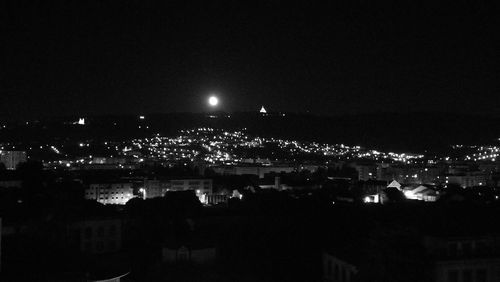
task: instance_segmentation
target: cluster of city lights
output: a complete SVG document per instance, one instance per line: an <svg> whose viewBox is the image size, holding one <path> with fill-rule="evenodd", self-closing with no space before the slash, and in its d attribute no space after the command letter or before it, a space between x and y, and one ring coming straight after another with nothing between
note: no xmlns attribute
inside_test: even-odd
<svg viewBox="0 0 500 282"><path fill-rule="evenodd" d="M231 131L209 128L198 128L187 130L182 130L177 137L157 136L151 138L135 139L122 148L122 154L131 151L140 152L143 157L157 159L175 161L189 161L202 160L214 164L236 164L244 161L246 157L238 154L242 150L254 148L278 148L291 158L301 155L311 155L344 158L349 159L366 159L392 161L408 163L424 158L424 155L410 154L406 153L382 152L374 150L367 150L359 146L349 146L342 144L328 144L313 142L302 142L291 140L251 136L244 131ZM276 159L272 160L281 161Z"/></svg>
<svg viewBox="0 0 500 282"><path fill-rule="evenodd" d="M460 151L456 160L475 161L475 162L482 161L491 161L495 162L500 155L500 146L490 145L479 146L475 145L468 146L460 145L452 145L452 149L456 151ZM451 158L447 157L449 158L444 160L448 160Z"/></svg>

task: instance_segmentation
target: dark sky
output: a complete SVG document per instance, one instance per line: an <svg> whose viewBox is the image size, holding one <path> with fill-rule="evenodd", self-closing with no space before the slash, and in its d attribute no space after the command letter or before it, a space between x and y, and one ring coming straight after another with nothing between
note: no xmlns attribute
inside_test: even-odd
<svg viewBox="0 0 500 282"><path fill-rule="evenodd" d="M35 1L22 6L16 1L0 4L2 54L0 68L0 115L26 116L65 114L152 113L194 111L207 111L205 99L210 92L218 93L222 101L221 109L228 111L258 110L264 104L270 111L314 112L327 115L380 112L441 111L482 113L500 116L499 75L500 26L497 8L480 1L347 1L343 4L321 5L305 1L298 6L290 1L272 2L208 1L204 3L184 1L165 1L161 6L129 1Z"/></svg>

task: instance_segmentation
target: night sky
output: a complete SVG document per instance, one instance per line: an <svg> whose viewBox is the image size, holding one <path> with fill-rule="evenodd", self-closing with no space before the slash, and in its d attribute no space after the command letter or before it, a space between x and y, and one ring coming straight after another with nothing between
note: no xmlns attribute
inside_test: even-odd
<svg viewBox="0 0 500 282"><path fill-rule="evenodd" d="M475 1L411 1L355 1L327 6L305 2L298 6L289 2L223 1L188 2L165 1L161 6L125 1L33 1L28 5L20 5L17 0L0 4L1 25L0 114L16 117L32 116L130 113L207 112L206 99L210 93L218 93L223 111L257 111L263 104L271 111L306 112L330 115L387 112L447 111L500 115L499 79L500 69L500 25L497 7Z"/></svg>

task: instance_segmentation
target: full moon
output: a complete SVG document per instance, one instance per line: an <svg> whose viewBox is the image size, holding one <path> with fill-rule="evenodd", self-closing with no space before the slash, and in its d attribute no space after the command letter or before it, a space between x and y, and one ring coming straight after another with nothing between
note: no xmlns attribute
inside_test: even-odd
<svg viewBox="0 0 500 282"><path fill-rule="evenodd" d="M219 103L219 101L217 97L216 96L213 96L209 97L208 101L209 105L214 107L215 106Z"/></svg>

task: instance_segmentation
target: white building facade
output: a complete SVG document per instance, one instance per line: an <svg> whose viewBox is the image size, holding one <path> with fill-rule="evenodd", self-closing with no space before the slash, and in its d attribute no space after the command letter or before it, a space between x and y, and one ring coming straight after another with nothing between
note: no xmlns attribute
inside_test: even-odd
<svg viewBox="0 0 500 282"><path fill-rule="evenodd" d="M105 204L112 204L123 205L127 203L131 199L134 197L133 192L132 183L98 183L94 184L90 184L88 188L85 191L85 199L90 200L95 200L100 203Z"/></svg>

